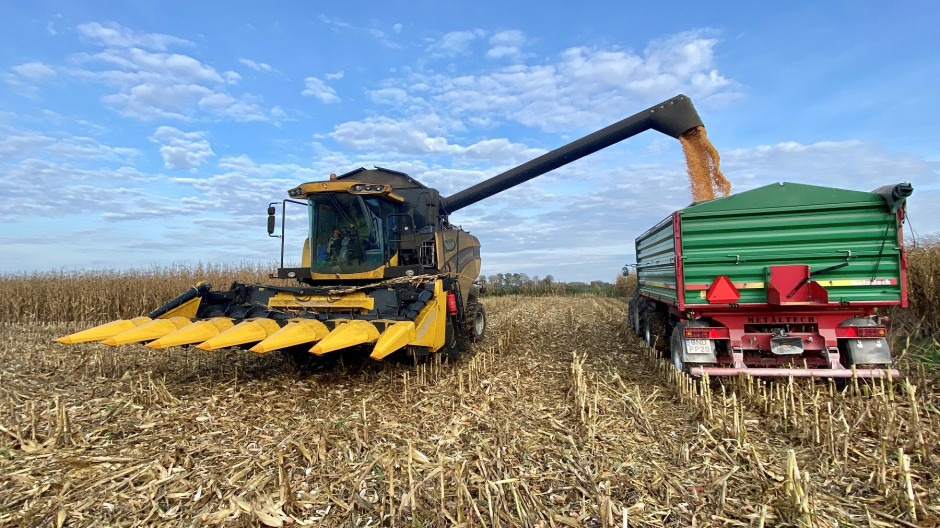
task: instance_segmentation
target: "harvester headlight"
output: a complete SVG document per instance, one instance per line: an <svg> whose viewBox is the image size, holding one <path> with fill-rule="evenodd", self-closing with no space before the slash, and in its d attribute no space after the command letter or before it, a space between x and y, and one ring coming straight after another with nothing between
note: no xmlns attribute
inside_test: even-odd
<svg viewBox="0 0 940 528"><path fill-rule="evenodd" d="M294 278L296 277L296 273L294 271L290 271L287 273L287 277L290 278Z"/></svg>
<svg viewBox="0 0 940 528"><path fill-rule="evenodd" d="M291 189L288 192L289 196L294 197L302 196L304 193L303 189L299 187Z"/></svg>
<svg viewBox="0 0 940 528"><path fill-rule="evenodd" d="M375 184L357 184L350 187L350 192L357 193L375 193L384 191L387 187L385 185Z"/></svg>

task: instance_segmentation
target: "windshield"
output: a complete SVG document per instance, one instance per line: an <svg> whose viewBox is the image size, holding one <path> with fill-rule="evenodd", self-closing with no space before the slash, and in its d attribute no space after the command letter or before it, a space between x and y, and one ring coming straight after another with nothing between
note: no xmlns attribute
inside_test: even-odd
<svg viewBox="0 0 940 528"><path fill-rule="evenodd" d="M373 197L341 193L323 193L310 195L310 231L311 271L315 273L353 273L374 270L386 262L390 256L383 233L385 221L395 208L383 200Z"/></svg>

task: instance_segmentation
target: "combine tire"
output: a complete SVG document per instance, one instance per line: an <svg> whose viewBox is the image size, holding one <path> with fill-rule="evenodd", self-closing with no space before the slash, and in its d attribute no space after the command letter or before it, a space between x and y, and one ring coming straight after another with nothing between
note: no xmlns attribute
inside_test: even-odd
<svg viewBox="0 0 940 528"><path fill-rule="evenodd" d="M453 320L447 320L445 327L445 342L442 351L447 354L448 358L451 360L455 360L464 353L465 349L463 340L458 338L458 333L455 327Z"/></svg>
<svg viewBox="0 0 940 528"><path fill-rule="evenodd" d="M470 321L469 333L471 342L479 342L484 340L487 323L485 311L482 305L478 304L475 304L470 306L470 312L469 323Z"/></svg>

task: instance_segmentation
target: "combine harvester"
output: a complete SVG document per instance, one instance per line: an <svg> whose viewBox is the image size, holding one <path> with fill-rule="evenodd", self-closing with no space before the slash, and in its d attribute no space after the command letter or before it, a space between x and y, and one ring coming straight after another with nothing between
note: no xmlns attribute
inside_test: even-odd
<svg viewBox="0 0 940 528"><path fill-rule="evenodd" d="M760 377L816 377L833 378L898 376L898 371L890 369L892 358L878 309L907 305L906 263L901 226L905 217L905 200L913 191L909 184L890 185L869 193L793 183L779 183L692 205L674 213L636 239L638 290L630 302L630 326L650 346L669 354L676 368L696 376L733 376L743 372Z"/></svg>
<svg viewBox="0 0 940 528"><path fill-rule="evenodd" d="M276 277L296 280L294 287L234 283L229 290L213 291L208 283L199 284L145 317L116 321L57 339L64 344L98 341L114 346L143 342L155 349L189 344L205 350L239 346L260 354L280 349L300 350L318 355L352 347L366 347L377 361L401 349L415 356L460 351L460 341L483 339L487 318L472 286L481 269L479 240L449 221L449 214L651 128L676 138L703 125L689 98L680 95L446 198L403 173L385 169L359 169L325 181L305 183L287 192L290 198L281 201L281 264ZM284 220L287 203L308 207L309 226L300 268L284 267ZM277 202L268 207L268 234L275 237Z"/></svg>

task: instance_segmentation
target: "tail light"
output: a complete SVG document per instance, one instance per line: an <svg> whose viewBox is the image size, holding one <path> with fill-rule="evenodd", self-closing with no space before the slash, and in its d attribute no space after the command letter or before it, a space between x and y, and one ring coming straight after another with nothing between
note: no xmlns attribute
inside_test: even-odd
<svg viewBox="0 0 940 528"><path fill-rule="evenodd" d="M861 327L856 327L858 338L884 338L887 334L886 327L882 326L865 326Z"/></svg>
<svg viewBox="0 0 940 528"><path fill-rule="evenodd" d="M687 339L708 339L710 335L709 328L705 327L686 327L684 330L684 337Z"/></svg>

